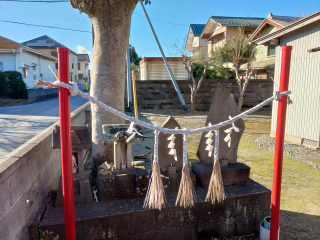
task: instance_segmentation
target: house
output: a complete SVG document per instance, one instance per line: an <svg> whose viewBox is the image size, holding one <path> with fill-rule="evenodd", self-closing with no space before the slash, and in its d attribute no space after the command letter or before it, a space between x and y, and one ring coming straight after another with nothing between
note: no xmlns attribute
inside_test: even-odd
<svg viewBox="0 0 320 240"><path fill-rule="evenodd" d="M140 68L140 80L169 80L171 79L165 64L162 57L146 57L141 60L139 64ZM167 58L166 58L175 79L176 80L186 80L190 79L187 70L186 70L181 57L169 57Z"/></svg>
<svg viewBox="0 0 320 240"><path fill-rule="evenodd" d="M255 79L270 79L274 77L275 55L275 45L257 45L256 48L256 52L254 60L251 63L250 67L256 70L255 73ZM298 19L294 17L282 16L277 16L269 13L262 23L258 26L251 36L251 40L253 41L261 37L269 34L283 28L287 26ZM240 66L240 70L247 70L247 63Z"/></svg>
<svg viewBox="0 0 320 240"><path fill-rule="evenodd" d="M285 134L285 140L293 143L317 148L319 147L320 127L320 83L319 79L320 73L320 11L303 18L290 24L285 27L254 40L255 44L268 46L269 45L275 45L275 65L274 82L275 80L274 91L278 89L280 77L282 46L292 46L291 60L289 82L289 88L292 92L290 97L294 103L287 107L287 114ZM271 136L275 137L277 112L277 104L273 104L272 113Z"/></svg>
<svg viewBox="0 0 320 240"><path fill-rule="evenodd" d="M188 35L187 37L185 49L187 49L188 52L191 52L191 57L197 56L200 53L207 55L207 43L205 39L200 39L200 37L206 25L204 24L190 24Z"/></svg>
<svg viewBox="0 0 320 240"><path fill-rule="evenodd" d="M78 54L78 83L81 84L89 83L90 82L89 67L90 59L88 54Z"/></svg>
<svg viewBox="0 0 320 240"><path fill-rule="evenodd" d="M17 42L11 40L4 37L0 36L0 71L17 71L21 73L24 81L28 88L33 88L36 86L34 84L38 78L44 80L52 82L56 80L55 77L49 69L48 65L54 70L58 58L46 53L23 45Z"/></svg>
<svg viewBox="0 0 320 240"><path fill-rule="evenodd" d="M217 48L221 47L225 44L227 39L230 39L238 35L239 27L242 27L244 31L244 35L247 36L253 33L258 26L263 22L264 18L248 17L235 17L215 16L211 16L208 21L200 36L200 39L206 40L207 44L207 57L211 57L213 50Z"/></svg>
<svg viewBox="0 0 320 240"><path fill-rule="evenodd" d="M67 47L62 44L58 42L46 35L40 37L21 43L24 45L30 48L31 48L44 52L53 56L57 57L57 48L60 47ZM78 58L77 53L69 49L70 50L69 59L69 63L70 81L78 83L78 67L77 69L78 64L77 60Z"/></svg>

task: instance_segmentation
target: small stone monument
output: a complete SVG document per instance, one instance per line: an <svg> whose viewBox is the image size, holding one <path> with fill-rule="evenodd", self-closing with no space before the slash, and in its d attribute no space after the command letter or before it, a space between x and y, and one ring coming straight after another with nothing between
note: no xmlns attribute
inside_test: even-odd
<svg viewBox="0 0 320 240"><path fill-rule="evenodd" d="M234 131L231 132L229 142L224 141L228 134L224 131L231 128L231 124L224 127L220 128L219 141L219 157L224 185L230 185L242 183L247 183L249 176L250 168L242 163L237 163L237 154L239 142L245 128L244 120L240 119L234 122L236 128L240 129L238 132ZM236 102L232 93L226 88L218 85L217 89L215 91L210 107L209 113L206 122L206 127L210 123L214 125L227 120L230 118L240 114ZM213 155L209 156L206 143L207 139L206 136L207 132L203 132L201 138L197 153L200 162L196 162L192 163L192 170L196 173L199 184L205 188L208 188L213 167ZM211 145L215 146L215 139L213 136Z"/></svg>
<svg viewBox="0 0 320 240"><path fill-rule="evenodd" d="M181 178L181 174L183 166L183 134L175 134L173 140L170 134L165 134L160 132L159 137L158 156L160 169L162 176L163 183L166 193L170 193L177 192L179 189ZM169 116L162 125L163 128L174 129L182 129L173 116ZM191 172L191 178L195 185L195 175ZM175 153L172 152L172 149L174 149Z"/></svg>
<svg viewBox="0 0 320 240"><path fill-rule="evenodd" d="M83 150L88 149L92 149L91 131L90 133L88 125L84 126L71 126L71 134L73 161L73 174L74 196L74 201L76 205L94 202L89 181L89 177L85 175L84 170L84 161ZM56 126L56 127L53 133L53 148L57 148L61 149L60 134L60 126ZM62 177L61 176L58 187L57 196L55 207L63 207L62 181Z"/></svg>
<svg viewBox="0 0 320 240"><path fill-rule="evenodd" d="M99 173L97 182L98 186L98 195L100 200L103 201L125 198L129 198L145 196L148 187L149 177L148 172L143 167L137 168L133 167L132 145L131 144L132 141L144 141L143 131L139 125L133 125L133 130L131 134L127 132L130 126L127 124L107 124L102 126L105 140L114 142L114 161L112 167L105 163L100 166L98 170Z"/></svg>

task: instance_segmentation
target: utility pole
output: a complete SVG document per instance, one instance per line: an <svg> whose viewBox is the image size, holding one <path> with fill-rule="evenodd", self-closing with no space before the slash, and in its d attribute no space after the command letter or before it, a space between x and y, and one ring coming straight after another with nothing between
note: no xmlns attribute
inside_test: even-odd
<svg viewBox="0 0 320 240"><path fill-rule="evenodd" d="M152 32L156 41L160 51L165 64L170 76L174 86L179 98L184 110L187 111L188 111L188 109L182 96L179 88L174 77L170 67L168 63L166 58L159 41L147 13L141 0L140 1L140 3L145 14Z"/></svg>
<svg viewBox="0 0 320 240"><path fill-rule="evenodd" d="M128 112L132 112L132 94L131 79L130 62L130 50L129 45L128 43L127 54L127 90L128 106Z"/></svg>

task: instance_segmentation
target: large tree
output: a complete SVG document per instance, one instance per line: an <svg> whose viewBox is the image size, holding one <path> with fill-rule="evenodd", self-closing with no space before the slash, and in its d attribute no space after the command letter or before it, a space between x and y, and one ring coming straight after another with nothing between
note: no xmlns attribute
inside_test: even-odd
<svg viewBox="0 0 320 240"><path fill-rule="evenodd" d="M120 111L124 111L125 71L126 55L130 31L131 19L132 14L139 0L69 0L72 6L87 14L93 25L94 37L94 43L91 67L91 85L90 94L98 100ZM122 119L100 108L94 104L91 104L92 118L93 165L93 169L96 169L99 165L105 161L111 162L113 158L113 143L106 142L103 137L102 128L102 124L119 124L124 122ZM147 3L149 0L142 0Z"/></svg>

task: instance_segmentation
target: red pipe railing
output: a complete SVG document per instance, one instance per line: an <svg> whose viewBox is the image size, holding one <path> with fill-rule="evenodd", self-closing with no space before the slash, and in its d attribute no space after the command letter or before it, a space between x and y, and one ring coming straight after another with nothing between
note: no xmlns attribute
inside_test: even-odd
<svg viewBox="0 0 320 240"><path fill-rule="evenodd" d="M59 100L60 122L60 132L61 150L62 172L62 182L64 201L65 231L66 239L71 240L75 240L75 225L74 202L73 175L72 168L72 156L71 133L71 128L70 105L70 94L67 88L59 88ZM69 83L69 48L57 48L58 58L58 74L60 82Z"/></svg>
<svg viewBox="0 0 320 240"><path fill-rule="evenodd" d="M270 240L277 240L278 238L279 219L280 209L281 182L282 178L283 153L285 130L286 113L287 105L287 95L285 96L279 97L278 106L277 120L276 133L275 144L274 167L273 177L272 198L271 216L270 233ZM282 49L281 70L280 77L279 92L288 91L289 79L291 54L292 46L283 46Z"/></svg>

